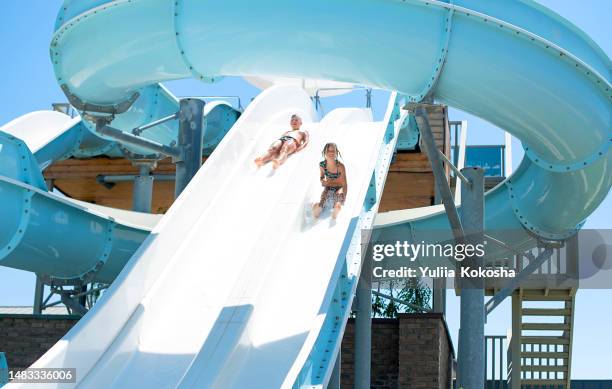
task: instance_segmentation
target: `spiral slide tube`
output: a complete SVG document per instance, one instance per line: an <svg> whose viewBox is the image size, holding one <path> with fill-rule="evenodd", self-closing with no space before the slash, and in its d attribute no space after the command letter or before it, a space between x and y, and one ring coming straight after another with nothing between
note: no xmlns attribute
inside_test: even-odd
<svg viewBox="0 0 612 389"><path fill-rule="evenodd" d="M305 3L258 2L256 8L247 0L223 2L188 0L122 0L66 2L51 48L58 83L85 103L109 107L126 102L138 91L153 87L160 81L190 77L207 80L224 75L258 75L299 76L356 83L399 91L415 102L432 93L438 101L465 110L506 129L523 142L527 157L515 174L486 197L486 228L490 231L505 229L520 231L509 244L522 244L534 236L546 239L562 239L573 233L608 193L611 185L610 154L612 111L611 62L591 40L566 21L531 1L499 2L468 0L450 2L415 0L312 1ZM191 234L204 234L214 208L194 204L196 197L222 195L234 200L236 186L226 185L225 171L237 168L226 159L230 149L248 144L247 129L244 136L228 136L213 155L219 166L202 170L126 267L105 298L64 339L37 362L35 366L78 365L89 384L125 386L139 379L122 369L116 379L106 374L114 366L149 367L163 383L174 377L186 387L195 382L233 384L223 366L245 366L244 377L258 377L264 387L275 387L277 375L265 375L277 360L263 358L254 366L242 347L264 347L257 343L258 305L250 303L249 291L243 300L226 289L208 277L199 295L202 305L195 315L218 316L217 325L199 319L198 338L180 339L172 348L159 338L177 331L177 320L153 320L167 314L162 308L176 305L175 292L163 287L174 276L200 268L190 249ZM425 229L449 229L444 215L424 213L409 225L416 234ZM198 377L183 367L217 355L218 369ZM254 222L249 211L226 228L225 234L235 234L237 225L247 228ZM281 386L291 387L293 375L307 360L296 358ZM327 372L306 378L298 385L324 385ZM202 192L210 176L218 175L216 191ZM294 344L300 340L285 333L279 344ZM165 363L161 364L157 351L168 345ZM100 55L84 55L94 43ZM239 263L226 261L223 270L234 269ZM106 318L111 317L104 336L99 336ZM135 105L125 114L142 115ZM228 329L226 338L218 334L219 327ZM169 261L161 253L176 253ZM249 9L250 13L236 13L235 9ZM183 265L172 271L181 256ZM226 300L228 311L217 304ZM282 98L300 95L295 91ZM299 307L285 313L291 316Z"/></svg>

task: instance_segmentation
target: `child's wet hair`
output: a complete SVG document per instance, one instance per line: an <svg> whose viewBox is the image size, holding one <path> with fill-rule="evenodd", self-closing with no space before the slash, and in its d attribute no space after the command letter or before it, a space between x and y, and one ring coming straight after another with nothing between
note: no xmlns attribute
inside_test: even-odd
<svg viewBox="0 0 612 389"><path fill-rule="evenodd" d="M328 149L333 146L336 150L337 159L340 158L342 158L340 150L338 148L337 144L332 142L328 142L330 143L326 143L323 149L322 154L323 158L325 158Z"/></svg>

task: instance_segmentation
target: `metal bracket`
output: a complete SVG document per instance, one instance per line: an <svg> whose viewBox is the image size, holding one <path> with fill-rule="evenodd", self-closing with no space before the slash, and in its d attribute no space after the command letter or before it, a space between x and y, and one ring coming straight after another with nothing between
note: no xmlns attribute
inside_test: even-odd
<svg viewBox="0 0 612 389"><path fill-rule="evenodd" d="M96 122L96 132L102 135L110 137L123 143L129 144L138 147L144 148L153 152L176 158L181 158L181 151L175 147L168 146L119 130L107 125L108 118L98 118Z"/></svg>

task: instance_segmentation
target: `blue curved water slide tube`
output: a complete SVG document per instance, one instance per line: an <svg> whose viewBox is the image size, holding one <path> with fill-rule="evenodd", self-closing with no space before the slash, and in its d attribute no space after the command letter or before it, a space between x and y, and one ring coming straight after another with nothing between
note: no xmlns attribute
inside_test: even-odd
<svg viewBox="0 0 612 389"><path fill-rule="evenodd" d="M226 4L194 1L120 1L95 1L72 8L73 2L66 3L61 26L53 38L51 50L58 82L85 102L93 104L116 104L129 98L134 92L160 81L190 77L208 79L226 75L268 74L329 79L358 83L399 91L418 101L433 90L437 100L481 117L507 130L523 142L527 158L519 170L487 198L487 228L519 229L523 226L542 237L558 239L571 235L608 193L611 183L609 149L611 143L610 86L610 60L591 40L565 20L530 1L517 1L501 6L479 1L440 2L434 1L334 2L325 13L314 4L307 6L265 3L243 16L236 16ZM101 56L81 56L93 42L89 38L104 30L104 37L94 39ZM294 6L305 13L298 21L282 20L282 15ZM134 107L129 113L134 116L143 115L146 109ZM104 29L104 23L113 23L112 32ZM334 10L343 14L343 20L336 20ZM368 13L372 15L365 23L360 19ZM239 1L235 5L253 8ZM570 194L563 188L576 188ZM270 19L273 14L281 20Z"/></svg>
<svg viewBox="0 0 612 389"><path fill-rule="evenodd" d="M284 5L272 12L272 4L259 7L246 17L233 17L227 5L192 1L118 1L66 2L59 16L51 51L58 82L84 102L101 105L118 104L140 90L141 97L124 116L141 123L156 105L153 90L159 81L192 77L207 80L224 75L268 74L331 79L365 84L399 91L418 101L433 91L437 100L479 116L507 130L523 142L527 157L515 174L486 198L486 229L527 230L546 239L562 239L572 234L608 193L611 183L609 149L612 139L610 132L610 60L588 37L564 19L531 1L492 4L479 1L441 2L407 1L334 3L333 9L342 10L344 21L335 21L333 12L323 12L314 5L304 8L304 21L291 22L279 20L265 29L261 27L270 15L281 15L293 5ZM448 223L443 215L418 220L417 230L448 229ZM93 43L90 37L105 29L103 23L113 23L114 28L95 40L101 56L81 56ZM358 21L367 11L374 16L365 24ZM519 241L531 238L526 234L515 238ZM139 18L129 25L119 21ZM359 34L360 27L369 33Z"/></svg>
<svg viewBox="0 0 612 389"><path fill-rule="evenodd" d="M84 102L108 106L126 101L135 92L165 80L192 77L209 80L224 75L284 75L351 82L400 91L417 103L432 91L436 100L475 114L509 131L523 142L527 157L514 175L486 196L486 229L519 231L513 243L520 244L534 236L546 239L562 239L572 234L608 193L611 183L609 146L612 142L611 61L591 40L562 18L530 1L503 2L465 1L318 1L303 3L258 2L256 9L248 1L234 1L231 5L208 1L122 0L110 2L83 2L71 9L77 2L67 2L51 50L58 82ZM438 214L409 221L414 231L449 228L445 215ZM329 365L317 376L306 371L300 375L299 385L324 384L329 372ZM91 42L93 36L102 56L84 56ZM250 9L248 14L237 14L234 9ZM299 11L300 18L288 17Z"/></svg>
<svg viewBox="0 0 612 389"><path fill-rule="evenodd" d="M112 282L131 256L148 235L161 216L139 214L75 201L48 192L41 171L56 161L72 157L81 158L103 155L116 157L141 151L128 145L121 145L96 135L89 124L79 118L71 119L60 112L40 111L25 115L5 125L0 132L0 158L3 162L0 168L0 196L6 205L0 208L0 213L5 221L0 228L0 265L34 272L50 277L56 282ZM215 101L206 105L204 112L204 125L207 130L203 140L203 152L208 155L236 121L240 113L225 102ZM178 110L178 100L161 86L156 89L161 91L169 105L167 110ZM176 124L161 128L161 132L176 140L178 131ZM154 127L142 134L151 138L160 132L160 128ZM135 122L128 122L123 115L119 124L136 126ZM64 239L68 235L75 239Z"/></svg>

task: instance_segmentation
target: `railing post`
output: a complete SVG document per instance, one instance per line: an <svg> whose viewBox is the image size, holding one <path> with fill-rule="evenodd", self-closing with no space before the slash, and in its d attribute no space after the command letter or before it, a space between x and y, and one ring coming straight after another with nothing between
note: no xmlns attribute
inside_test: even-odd
<svg viewBox="0 0 612 389"><path fill-rule="evenodd" d="M508 359L509 375L508 379L509 381L509 389L521 389L521 343L520 343L522 315L521 299L518 291L515 291L512 295L512 324L510 340L509 344L510 356Z"/></svg>
<svg viewBox="0 0 612 389"><path fill-rule="evenodd" d="M176 161L175 197L178 197L198 171L202 163L203 119L203 112L205 103L200 99L180 99L179 126L178 147L180 151L180 156Z"/></svg>

